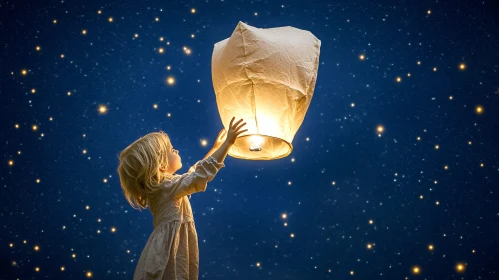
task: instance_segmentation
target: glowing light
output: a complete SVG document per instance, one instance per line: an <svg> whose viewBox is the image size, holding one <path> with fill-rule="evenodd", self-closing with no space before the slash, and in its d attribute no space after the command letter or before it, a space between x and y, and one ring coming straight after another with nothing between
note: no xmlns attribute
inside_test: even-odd
<svg viewBox="0 0 499 280"><path fill-rule="evenodd" d="M175 84L175 80L174 77L168 77L167 79L167 83L168 85L172 85Z"/></svg>
<svg viewBox="0 0 499 280"><path fill-rule="evenodd" d="M455 268L456 270L456 272L461 273L463 273L466 267L465 264L461 263L457 263Z"/></svg>
<svg viewBox="0 0 499 280"><path fill-rule="evenodd" d="M482 106L481 105L477 105L475 109L475 112L480 115L481 114L485 111L484 110Z"/></svg>
<svg viewBox="0 0 499 280"><path fill-rule="evenodd" d="M410 77L411 75L411 73L408 73L407 76Z"/></svg>
<svg viewBox="0 0 499 280"><path fill-rule="evenodd" d="M461 70L465 70L466 69L466 65L463 63L462 62L459 66L460 71Z"/></svg>
<svg viewBox="0 0 499 280"><path fill-rule="evenodd" d="M295 236L294 233L291 233L290 236L292 238L296 237Z"/></svg>
<svg viewBox="0 0 499 280"><path fill-rule="evenodd" d="M107 183L108 182L107 178L103 178L103 183Z"/></svg>
<svg viewBox="0 0 499 280"><path fill-rule="evenodd" d="M71 96L71 92L69 90L67 93L68 96Z"/></svg>
<svg viewBox="0 0 499 280"><path fill-rule="evenodd" d="M134 35L134 38L138 38L139 36L136 32Z"/></svg>
<svg viewBox="0 0 499 280"><path fill-rule="evenodd" d="M100 10L97 11L98 14L102 14L102 11Z"/></svg>
<svg viewBox="0 0 499 280"><path fill-rule="evenodd" d="M359 56L360 61L361 60L365 60L365 56L366 55L362 54L360 55Z"/></svg>
<svg viewBox="0 0 499 280"><path fill-rule="evenodd" d="M22 75L25 76L27 75L28 71L26 69L22 69L21 72Z"/></svg>
<svg viewBox="0 0 499 280"><path fill-rule="evenodd" d="M435 73L437 71L437 67L434 67L433 70Z"/></svg>
<svg viewBox="0 0 499 280"><path fill-rule="evenodd" d="M207 147L208 141L204 139L203 139L201 141L201 146L205 147L206 145Z"/></svg>
<svg viewBox="0 0 499 280"><path fill-rule="evenodd" d="M111 232L114 232L112 233L116 232L116 228L114 227L112 227L111 230Z"/></svg>
<svg viewBox="0 0 499 280"><path fill-rule="evenodd" d="M60 57L63 58L66 56L63 54L61 54Z"/></svg>
<svg viewBox="0 0 499 280"><path fill-rule="evenodd" d="M37 131L38 130L38 126L37 125L33 125L32 128L33 131Z"/></svg>
<svg viewBox="0 0 499 280"><path fill-rule="evenodd" d="M171 66L169 64L166 68L167 70L171 70Z"/></svg>
<svg viewBox="0 0 499 280"><path fill-rule="evenodd" d="M336 185L336 182L334 181L332 181L332 185Z"/></svg>
<svg viewBox="0 0 499 280"><path fill-rule="evenodd" d="M185 53L189 55L190 53L191 55L191 50L188 48L184 46L183 49Z"/></svg>
<svg viewBox="0 0 499 280"><path fill-rule="evenodd" d="M417 61L417 64L420 65L421 65L421 61Z"/></svg>
<svg viewBox="0 0 499 280"><path fill-rule="evenodd" d="M439 201L436 201L436 205L439 205L440 204Z"/></svg>
<svg viewBox="0 0 499 280"><path fill-rule="evenodd" d="M20 127L19 124L15 124L15 128L18 129Z"/></svg>
<svg viewBox="0 0 499 280"><path fill-rule="evenodd" d="M431 10L429 10L428 9L427 14L431 14Z"/></svg>
<svg viewBox="0 0 499 280"><path fill-rule="evenodd" d="M252 137L251 135L251 139L252 143L251 146L249 150L252 151L262 151L261 146L263 142L263 138L260 136L253 135Z"/></svg>
<svg viewBox="0 0 499 280"><path fill-rule="evenodd" d="M449 96L449 100L453 100L453 96Z"/></svg>
<svg viewBox="0 0 499 280"><path fill-rule="evenodd" d="M157 16L155 19L156 22L159 22L159 18Z"/></svg>
<svg viewBox="0 0 499 280"><path fill-rule="evenodd" d="M9 166L13 166L14 165L14 161L13 160L9 160L8 163Z"/></svg>
<svg viewBox="0 0 499 280"><path fill-rule="evenodd" d="M89 278L91 278L93 274L91 274L93 273L89 271L86 273L86 277Z"/></svg>
<svg viewBox="0 0 499 280"><path fill-rule="evenodd" d="M396 77L396 81L400 83L402 80L402 78L400 77Z"/></svg>
<svg viewBox="0 0 499 280"><path fill-rule="evenodd" d="M86 210L89 210L90 208L89 204L88 206L87 204L85 207Z"/></svg>
<svg viewBox="0 0 499 280"><path fill-rule="evenodd" d="M65 271L65 267L63 266L61 266L60 269L61 271Z"/></svg>
<svg viewBox="0 0 499 280"><path fill-rule="evenodd" d="M368 243L366 247L368 248L366 249L370 249L368 250L372 249L373 245L372 247L372 244Z"/></svg>
<svg viewBox="0 0 499 280"><path fill-rule="evenodd" d="M352 108L355 107L355 103L351 103L351 106Z"/></svg>
<svg viewBox="0 0 499 280"><path fill-rule="evenodd" d="M39 249L40 249L38 245L35 245L34 248L35 251L39 251Z"/></svg>
<svg viewBox="0 0 499 280"><path fill-rule="evenodd" d="M167 113L167 117L171 117L171 113Z"/></svg>
<svg viewBox="0 0 499 280"><path fill-rule="evenodd" d="M444 167L445 170L448 170L448 166L446 164Z"/></svg>
<svg viewBox="0 0 499 280"><path fill-rule="evenodd" d="M36 46L35 50L36 48L36 51L40 51L41 49L41 47L40 46Z"/></svg>
<svg viewBox="0 0 499 280"><path fill-rule="evenodd" d="M109 17L108 20L109 22L113 22L113 18L111 17Z"/></svg>
<svg viewBox="0 0 499 280"><path fill-rule="evenodd" d="M82 32L83 35L86 35L87 34L87 30L83 29Z"/></svg>
<svg viewBox="0 0 499 280"><path fill-rule="evenodd" d="M418 266L413 266L411 270L412 273L416 275L420 274L421 272L421 268Z"/></svg>
<svg viewBox="0 0 499 280"><path fill-rule="evenodd" d="M196 9L194 8L192 8L191 11L192 14L196 13Z"/></svg>
<svg viewBox="0 0 499 280"><path fill-rule="evenodd" d="M419 135L417 138L417 141L420 141L421 139L421 137Z"/></svg>
<svg viewBox="0 0 499 280"><path fill-rule="evenodd" d="M81 152L84 154L88 153L87 152L87 150L85 149Z"/></svg>
<svg viewBox="0 0 499 280"><path fill-rule="evenodd" d="M374 223L373 220L369 220L369 224L373 224Z"/></svg>
<svg viewBox="0 0 499 280"><path fill-rule="evenodd" d="M428 250L433 251L434 250L434 246L431 244L428 245Z"/></svg>
<svg viewBox="0 0 499 280"><path fill-rule="evenodd" d="M31 89L31 93L34 94L36 93L36 89L32 88L34 89Z"/></svg>
<svg viewBox="0 0 499 280"><path fill-rule="evenodd" d="M164 39L165 38L161 37L160 36L159 41L163 42L161 41L164 41Z"/></svg>
<svg viewBox="0 0 499 280"><path fill-rule="evenodd" d="M195 34L191 34L191 38L195 38Z"/></svg>
<svg viewBox="0 0 499 280"><path fill-rule="evenodd" d="M438 150L439 149L439 145L437 145L439 144L435 145L435 149Z"/></svg>
<svg viewBox="0 0 499 280"><path fill-rule="evenodd" d="M156 109L158 109L158 105L157 104L153 104L153 108Z"/></svg>
<svg viewBox="0 0 499 280"><path fill-rule="evenodd" d="M260 267L261 265L258 261L256 264L257 267Z"/></svg>
<svg viewBox="0 0 499 280"><path fill-rule="evenodd" d="M480 163L480 167L484 167L484 163Z"/></svg>
<svg viewBox="0 0 499 280"><path fill-rule="evenodd" d="M286 219L287 218L287 214L285 213L284 213L281 215L282 219Z"/></svg>
<svg viewBox="0 0 499 280"><path fill-rule="evenodd" d="M40 183L40 179L36 179L36 183Z"/></svg>
<svg viewBox="0 0 499 280"><path fill-rule="evenodd" d="M164 53L164 49L163 48L159 48L158 51L160 54Z"/></svg>
<svg viewBox="0 0 499 280"><path fill-rule="evenodd" d="M57 20L55 18L53 21L53 24L57 24Z"/></svg>
<svg viewBox="0 0 499 280"><path fill-rule="evenodd" d="M385 129L382 125L378 125L376 131L377 129L377 132L381 134L382 133L383 133Z"/></svg>
<svg viewBox="0 0 499 280"><path fill-rule="evenodd" d="M98 112L101 114L105 114L107 111L108 110L106 106L104 105L100 105L98 109Z"/></svg>
<svg viewBox="0 0 499 280"><path fill-rule="evenodd" d="M354 275L354 271L350 271L350 275Z"/></svg>

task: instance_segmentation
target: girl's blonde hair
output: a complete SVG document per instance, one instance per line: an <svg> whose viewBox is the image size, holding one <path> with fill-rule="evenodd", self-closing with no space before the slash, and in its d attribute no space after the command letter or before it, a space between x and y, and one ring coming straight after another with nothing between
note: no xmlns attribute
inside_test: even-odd
<svg viewBox="0 0 499 280"><path fill-rule="evenodd" d="M133 208L138 210L145 209L149 206L149 199L159 188L159 184L166 179L171 179L173 174L168 174L159 170L160 166L164 166L167 170L169 165L167 151L172 148L169 135L162 131L147 134L140 138L119 153L119 165L117 170L124 195L128 202Z"/></svg>

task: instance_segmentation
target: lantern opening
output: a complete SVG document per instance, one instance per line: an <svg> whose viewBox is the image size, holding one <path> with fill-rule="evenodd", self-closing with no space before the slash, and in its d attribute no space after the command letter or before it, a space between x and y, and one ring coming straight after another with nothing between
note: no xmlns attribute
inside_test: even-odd
<svg viewBox="0 0 499 280"><path fill-rule="evenodd" d="M291 153L293 149L292 144L281 138L271 136L263 134L249 134L245 135L242 135L237 138L234 144L229 150L228 154L233 157L250 160L272 160L285 157Z"/></svg>

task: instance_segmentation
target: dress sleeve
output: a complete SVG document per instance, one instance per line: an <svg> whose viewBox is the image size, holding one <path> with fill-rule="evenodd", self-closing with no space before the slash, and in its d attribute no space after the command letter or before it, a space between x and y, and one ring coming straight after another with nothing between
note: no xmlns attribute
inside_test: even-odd
<svg viewBox="0 0 499 280"><path fill-rule="evenodd" d="M220 169L226 165L223 162L219 164L216 159L211 156L207 158L199 161L195 165L190 168L188 172L176 177L171 180L166 182L165 189L167 197L175 199L197 192L205 192L208 182L212 180Z"/></svg>

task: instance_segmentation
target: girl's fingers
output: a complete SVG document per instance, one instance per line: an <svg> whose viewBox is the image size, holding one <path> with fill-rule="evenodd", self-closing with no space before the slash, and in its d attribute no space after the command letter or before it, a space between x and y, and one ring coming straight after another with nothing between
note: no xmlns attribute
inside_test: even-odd
<svg viewBox="0 0 499 280"><path fill-rule="evenodd" d="M236 136L237 136L249 130L247 129L242 131L241 131L237 133L236 132Z"/></svg>
<svg viewBox="0 0 499 280"><path fill-rule="evenodd" d="M244 120L240 119L238 122L233 125L235 127L242 121Z"/></svg>
<svg viewBox="0 0 499 280"><path fill-rule="evenodd" d="M236 117L233 117L230 123L229 127L232 127L232 124L235 118Z"/></svg>
<svg viewBox="0 0 499 280"><path fill-rule="evenodd" d="M243 125L244 127L246 123L241 124L239 127L238 127L234 130L237 131L243 127Z"/></svg>

